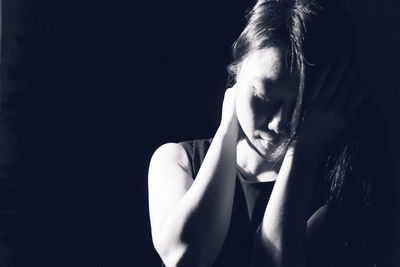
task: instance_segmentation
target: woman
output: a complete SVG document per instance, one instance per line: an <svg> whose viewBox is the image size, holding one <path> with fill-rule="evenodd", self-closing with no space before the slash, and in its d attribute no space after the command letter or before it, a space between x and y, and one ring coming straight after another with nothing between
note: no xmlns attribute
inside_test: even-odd
<svg viewBox="0 0 400 267"><path fill-rule="evenodd" d="M354 36L347 18L340 8L328 2L317 3L305 0L277 1L258 1L249 14L248 24L233 46L233 62L229 68L233 85L225 94L220 124L213 139L164 144L153 154L149 170L149 201L153 243L166 266L373 266L374 260L372 242L373 213L371 192L374 170L366 169L372 159L362 152L369 140L363 118L370 116L360 109L362 93L358 86Z"/></svg>

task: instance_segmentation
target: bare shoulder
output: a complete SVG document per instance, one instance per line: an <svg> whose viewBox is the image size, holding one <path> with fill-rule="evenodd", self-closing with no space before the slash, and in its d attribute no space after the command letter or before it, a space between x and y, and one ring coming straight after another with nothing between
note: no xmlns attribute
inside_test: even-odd
<svg viewBox="0 0 400 267"><path fill-rule="evenodd" d="M150 162L149 170L149 174L156 169L168 167L168 166L173 167L179 167L186 172L190 173L190 162L188 158L185 150L181 144L177 143L167 143L162 145L154 152Z"/></svg>

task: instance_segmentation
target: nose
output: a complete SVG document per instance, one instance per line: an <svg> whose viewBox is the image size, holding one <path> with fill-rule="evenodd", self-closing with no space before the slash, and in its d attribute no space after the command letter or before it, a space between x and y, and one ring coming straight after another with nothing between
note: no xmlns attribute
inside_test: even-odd
<svg viewBox="0 0 400 267"><path fill-rule="evenodd" d="M268 129L276 133L277 134L287 134L288 132L286 121L283 115L283 108L281 107L272 117L269 121L268 124Z"/></svg>

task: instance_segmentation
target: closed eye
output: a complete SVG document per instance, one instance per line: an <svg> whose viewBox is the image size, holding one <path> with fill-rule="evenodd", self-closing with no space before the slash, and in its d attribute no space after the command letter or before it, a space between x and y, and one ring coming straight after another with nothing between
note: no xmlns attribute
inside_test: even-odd
<svg viewBox="0 0 400 267"><path fill-rule="evenodd" d="M254 95L254 96L260 100L262 100L262 101L267 103L276 101L278 100L274 97L263 94L260 94L255 92Z"/></svg>
<svg viewBox="0 0 400 267"><path fill-rule="evenodd" d="M276 98L270 95L265 94L264 91L260 91L258 87L252 86L253 91L253 95L257 98L265 102L269 102L277 100L276 99Z"/></svg>
<svg viewBox="0 0 400 267"><path fill-rule="evenodd" d="M274 102L278 100L274 97L268 96L262 96L262 98L261 99L266 102Z"/></svg>

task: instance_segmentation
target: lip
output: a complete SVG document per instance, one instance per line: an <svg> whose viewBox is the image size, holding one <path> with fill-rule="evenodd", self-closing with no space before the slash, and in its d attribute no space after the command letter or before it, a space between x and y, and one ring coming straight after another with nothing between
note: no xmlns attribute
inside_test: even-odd
<svg viewBox="0 0 400 267"><path fill-rule="evenodd" d="M272 146L273 144L271 140L269 139L259 138L259 140L258 138L259 142L262 146L267 148Z"/></svg>
<svg viewBox="0 0 400 267"><path fill-rule="evenodd" d="M272 133L266 132L261 132L259 133L258 134L258 138L269 142L275 142L279 140L279 135L276 134L271 132Z"/></svg>
<svg viewBox="0 0 400 267"><path fill-rule="evenodd" d="M282 142L288 138L288 136L275 133L276 132L268 131L260 131L258 132L257 133L256 138L263 141L264 142L268 142L270 145L275 146L279 145Z"/></svg>

